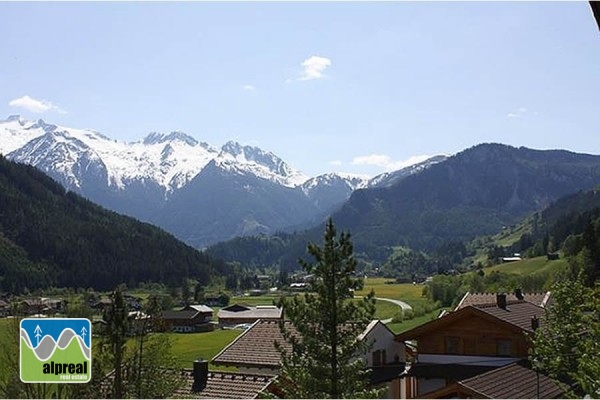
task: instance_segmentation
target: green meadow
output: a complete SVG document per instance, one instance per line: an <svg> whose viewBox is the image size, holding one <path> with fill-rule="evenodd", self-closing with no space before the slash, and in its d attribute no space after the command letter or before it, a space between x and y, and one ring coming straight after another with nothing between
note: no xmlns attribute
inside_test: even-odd
<svg viewBox="0 0 600 400"><path fill-rule="evenodd" d="M563 258L556 260L548 260L546 256L531 258L513 262L500 264L490 267L484 268L483 270L486 274L497 271L511 274L524 275L528 275L536 273L547 273L555 271L567 265L567 260Z"/></svg>

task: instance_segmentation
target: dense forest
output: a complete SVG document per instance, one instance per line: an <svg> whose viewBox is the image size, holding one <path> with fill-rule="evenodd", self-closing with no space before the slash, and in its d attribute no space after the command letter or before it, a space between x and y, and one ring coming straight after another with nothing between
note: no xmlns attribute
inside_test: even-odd
<svg viewBox="0 0 600 400"><path fill-rule="evenodd" d="M88 287L100 290L109 290L121 283L134 286L141 282L152 281L175 285L187 278L195 279L201 284L208 284L212 274L219 273L226 268L223 262L213 260L206 254L189 247L161 229L106 210L72 192L67 191L57 183L34 167L13 163L0 156L0 291L16 293L53 286L64 287Z"/></svg>

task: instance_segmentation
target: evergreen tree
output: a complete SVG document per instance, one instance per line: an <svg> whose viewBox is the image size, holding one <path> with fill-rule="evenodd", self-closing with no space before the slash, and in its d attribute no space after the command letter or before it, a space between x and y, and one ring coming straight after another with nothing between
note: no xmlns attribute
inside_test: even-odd
<svg viewBox="0 0 600 400"><path fill-rule="evenodd" d="M107 325L107 337L112 355L114 371L114 378L113 397L118 398L124 398L123 369L123 364L125 352L125 348L128 331L128 312L120 286L114 292L112 296L112 302L110 307L105 314L104 319Z"/></svg>
<svg viewBox="0 0 600 400"><path fill-rule="evenodd" d="M291 352L286 351L281 343L275 343L282 357L280 381L287 397L298 398L351 398L372 396L376 394L367 390L368 376L363 360L360 356L368 350L369 344L357 339L373 318L375 309L374 292L359 300L353 300L353 290L360 287L361 281L355 277L356 262L353 255L353 247L348 233L342 233L338 239L332 220L327 221L323 248L311 243L308 246L308 253L315 258L315 263L310 263L300 260L300 264L307 273L315 276L313 287L314 294L308 292L303 296L297 295L293 298L282 298L279 305L283 307L286 318L290 321L293 328L283 322L279 325L286 341L291 344Z"/></svg>

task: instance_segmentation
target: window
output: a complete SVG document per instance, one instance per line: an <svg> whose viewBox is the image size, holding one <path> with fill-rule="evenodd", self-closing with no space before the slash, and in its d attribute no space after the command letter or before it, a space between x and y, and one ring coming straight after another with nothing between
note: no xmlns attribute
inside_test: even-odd
<svg viewBox="0 0 600 400"><path fill-rule="evenodd" d="M446 340L446 353L449 354L459 354L459 352L460 338L456 337L446 337L445 342Z"/></svg>
<svg viewBox="0 0 600 400"><path fill-rule="evenodd" d="M512 350L512 343L510 339L498 339L496 342L496 354L499 356L511 356Z"/></svg>
<svg viewBox="0 0 600 400"><path fill-rule="evenodd" d="M377 350L372 353L373 361L373 366L378 366L382 364L382 354L381 350Z"/></svg>

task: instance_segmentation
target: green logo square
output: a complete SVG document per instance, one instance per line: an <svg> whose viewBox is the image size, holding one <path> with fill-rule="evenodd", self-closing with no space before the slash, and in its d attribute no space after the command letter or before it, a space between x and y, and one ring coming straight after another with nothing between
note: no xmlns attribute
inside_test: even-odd
<svg viewBox="0 0 600 400"><path fill-rule="evenodd" d="M82 318L24 318L20 324L20 378L23 383L84 383L91 381L91 339L92 329L90 320Z"/></svg>

